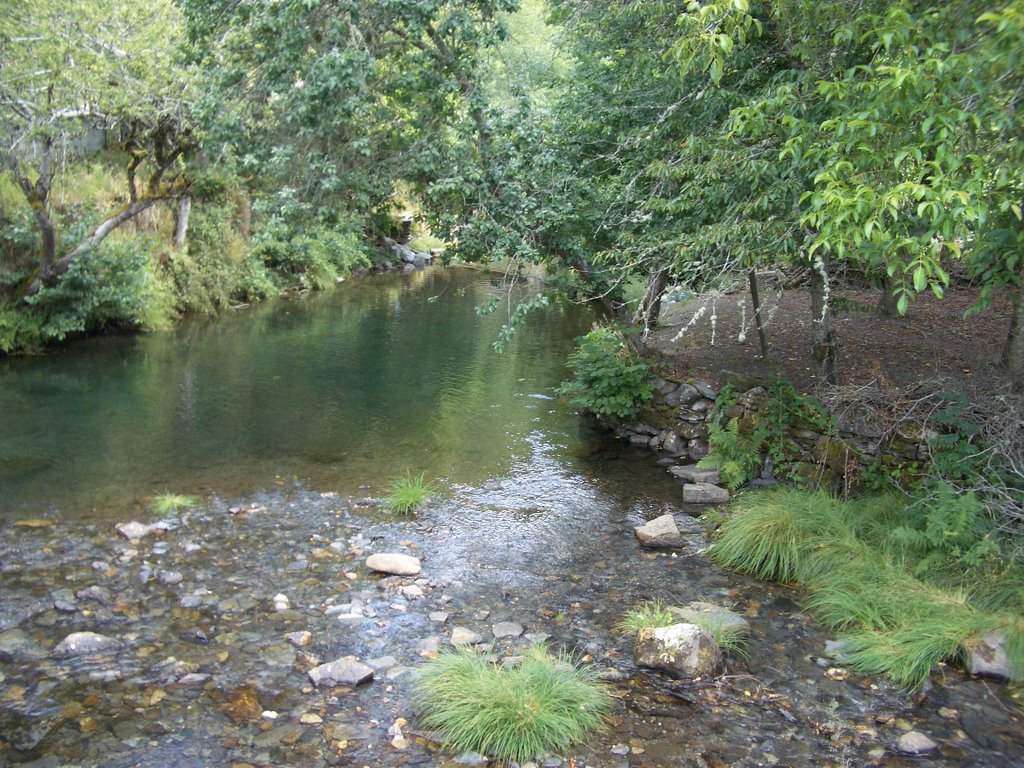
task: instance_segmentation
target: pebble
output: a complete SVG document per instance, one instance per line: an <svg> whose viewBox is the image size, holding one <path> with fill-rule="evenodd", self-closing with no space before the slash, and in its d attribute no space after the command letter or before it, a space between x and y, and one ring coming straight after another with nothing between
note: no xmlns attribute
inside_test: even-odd
<svg viewBox="0 0 1024 768"><path fill-rule="evenodd" d="M304 647L308 646L312 643L313 639L312 633L308 631L298 631L285 634L285 639L295 647Z"/></svg>
<svg viewBox="0 0 1024 768"><path fill-rule="evenodd" d="M451 634L450 641L452 645L474 645L482 643L483 639L482 635L465 627L455 627Z"/></svg>
<svg viewBox="0 0 1024 768"><path fill-rule="evenodd" d="M323 718L315 713L305 713L300 717L299 722L302 724L308 725L319 724L323 722Z"/></svg>
<svg viewBox="0 0 1024 768"><path fill-rule="evenodd" d="M444 612L439 611L435 611L428 614L428 619L433 622L443 623L447 621L449 614Z"/></svg>
<svg viewBox="0 0 1024 768"><path fill-rule="evenodd" d="M308 675L314 684L318 686L327 685L339 685L354 686L373 679L374 673L373 668L359 661L354 656L349 656L315 667L309 671Z"/></svg>
<svg viewBox="0 0 1024 768"><path fill-rule="evenodd" d="M922 754L936 749L939 745L926 735L918 731L911 730L901 735L898 741L897 746L898 751L905 754Z"/></svg>
<svg viewBox="0 0 1024 768"><path fill-rule="evenodd" d="M492 632L495 638L516 638L522 635L524 631L524 627L520 624L515 622L498 622L492 626Z"/></svg>
<svg viewBox="0 0 1024 768"><path fill-rule="evenodd" d="M377 553L367 558L366 565L370 570L378 572L401 576L410 576L419 574L421 570L421 564L419 559L412 556L396 553Z"/></svg>
<svg viewBox="0 0 1024 768"><path fill-rule="evenodd" d="M104 652L116 648L121 644L118 640L96 633L87 631L72 633L65 637L53 650L53 655L69 657Z"/></svg>

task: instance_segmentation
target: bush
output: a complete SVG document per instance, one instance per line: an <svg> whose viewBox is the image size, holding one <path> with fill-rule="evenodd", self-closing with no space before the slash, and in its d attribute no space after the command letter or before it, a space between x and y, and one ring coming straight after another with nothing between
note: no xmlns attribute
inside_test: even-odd
<svg viewBox="0 0 1024 768"><path fill-rule="evenodd" d="M357 267L368 267L372 264L363 250L360 234L356 232L317 226L299 232L278 220L272 220L264 232L255 239L254 255L271 270L302 287L318 289L323 289L334 283L337 277L348 274Z"/></svg>
<svg viewBox="0 0 1024 768"><path fill-rule="evenodd" d="M558 390L559 395L567 397L576 405L602 416L618 418L628 418L635 415L641 407L651 402L654 392L649 365L627 343L621 332L609 327L598 327L577 340L577 347L568 359L568 366L576 376L572 381L564 382Z"/></svg>
<svg viewBox="0 0 1024 768"><path fill-rule="evenodd" d="M491 663L470 649L443 654L429 663L417 674L413 699L415 708L423 715L424 727L441 731L448 747L456 751L477 751L502 761L524 762L552 752L561 753L602 726L610 709L610 698L588 668L576 665L565 655L552 656L541 646L535 645L528 651L519 667L507 669Z"/></svg>
<svg viewBox="0 0 1024 768"><path fill-rule="evenodd" d="M430 484L424 481L424 474L414 477L408 473L406 475L397 477L391 482L389 493L385 503L389 510L396 514L409 515L430 498L431 494Z"/></svg>

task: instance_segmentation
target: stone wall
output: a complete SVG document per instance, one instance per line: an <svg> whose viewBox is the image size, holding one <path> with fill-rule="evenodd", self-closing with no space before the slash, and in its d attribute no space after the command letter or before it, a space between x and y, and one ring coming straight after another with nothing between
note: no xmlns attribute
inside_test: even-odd
<svg viewBox="0 0 1024 768"><path fill-rule="evenodd" d="M849 490L858 488L865 468L880 463L893 468L928 459L929 441L938 436L920 421L899 419L874 405L853 401L839 404L831 411L831 430L809 420L797 417L791 420L785 431L785 454L788 465L786 473ZM723 423L736 416L744 426L762 420L769 403L768 382L760 383L744 376L725 373L724 380L738 396L723 409L718 409L719 387L704 380L673 381L657 379L654 404L642 411L636 420L614 425L617 435L634 445L665 453L666 464L694 464L709 453L708 420L722 410ZM761 486L775 480L775 472L770 461L765 461L753 482Z"/></svg>

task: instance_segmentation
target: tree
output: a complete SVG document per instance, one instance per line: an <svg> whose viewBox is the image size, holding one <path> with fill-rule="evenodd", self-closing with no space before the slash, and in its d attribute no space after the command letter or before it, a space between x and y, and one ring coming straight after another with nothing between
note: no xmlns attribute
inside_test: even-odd
<svg viewBox="0 0 1024 768"><path fill-rule="evenodd" d="M64 273L74 259L97 246L111 232L157 202L182 194L181 157L197 143L188 112L190 76L174 59L180 16L170 0L156 0L143 6L124 0L27 0L0 19L0 160L16 181L32 211L39 234L39 269L25 290L32 294ZM126 202L107 213L80 240L64 243L50 195L60 156L90 128L114 132L126 154Z"/></svg>

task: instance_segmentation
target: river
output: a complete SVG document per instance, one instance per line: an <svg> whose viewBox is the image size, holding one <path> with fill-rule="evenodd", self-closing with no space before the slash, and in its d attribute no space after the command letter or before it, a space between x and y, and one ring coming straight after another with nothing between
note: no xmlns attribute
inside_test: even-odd
<svg viewBox="0 0 1024 768"><path fill-rule="evenodd" d="M164 334L91 339L39 358L0 363L0 764L133 766L444 765L450 759L419 731L408 697L413 670L460 625L487 637L495 622L510 621L595 663L617 701L610 728L571 757L577 767L911 765L918 760L895 754L895 740L912 727L940 743L928 765L1020 765L1019 708L1002 687L968 679L952 669L922 697L849 672L824 655L825 637L801 610L799 593L722 572L702 558L703 534L675 553L642 550L632 535L633 526L669 511L681 519L700 512L679 504L679 486L650 453L634 451L595 431L553 395L573 340L594 321L585 309L564 305L531 316L501 355L492 348L507 311L481 315L477 308L504 291L486 275L466 270L430 270L353 279L335 291L243 309ZM747 657L727 658L721 678L686 685L634 667L629 638L614 628L623 612L649 597L676 604L702 598L725 604L748 617L755 631ZM395 520L378 505L392 478L406 472L428 477L437 496L417 517ZM378 679L354 690L314 688L306 674L311 665L348 655L375 662ZM165 517L166 526L131 542L113 529L124 520L158 521L146 508L154 496L170 492L198 496L198 507ZM365 569L365 556L382 550L416 554L424 565L418 579L380 578ZM74 631L95 631L117 640L114 650L85 660L54 655L53 647ZM496 659L521 653L525 637L493 641ZM395 749L386 729L405 718L409 746ZM286 634L307 631L310 644L290 643Z"/></svg>

